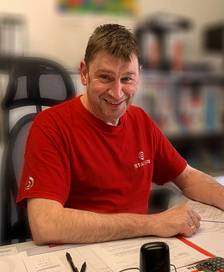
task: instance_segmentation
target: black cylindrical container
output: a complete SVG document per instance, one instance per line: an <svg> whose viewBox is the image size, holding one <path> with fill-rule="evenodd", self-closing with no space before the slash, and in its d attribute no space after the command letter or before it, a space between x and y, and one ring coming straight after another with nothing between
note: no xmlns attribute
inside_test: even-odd
<svg viewBox="0 0 224 272"><path fill-rule="evenodd" d="M169 247L166 243L162 242L150 242L152 243L147 243L141 246L140 253L140 272L170 272L170 262Z"/></svg>

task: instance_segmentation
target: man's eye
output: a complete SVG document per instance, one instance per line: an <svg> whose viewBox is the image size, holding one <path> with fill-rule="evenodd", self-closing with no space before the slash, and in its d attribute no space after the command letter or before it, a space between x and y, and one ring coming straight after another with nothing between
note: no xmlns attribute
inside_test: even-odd
<svg viewBox="0 0 224 272"><path fill-rule="evenodd" d="M110 76L105 74L101 74L103 75L99 75L99 77L101 80L108 81L110 80Z"/></svg>
<svg viewBox="0 0 224 272"><path fill-rule="evenodd" d="M125 77L121 79L123 80L122 81L125 83L132 83L134 81L133 78L129 77Z"/></svg>

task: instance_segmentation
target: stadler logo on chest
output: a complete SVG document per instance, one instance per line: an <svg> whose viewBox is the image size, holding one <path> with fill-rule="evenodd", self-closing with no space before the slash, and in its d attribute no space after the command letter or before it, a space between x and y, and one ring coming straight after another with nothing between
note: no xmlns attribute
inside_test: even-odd
<svg viewBox="0 0 224 272"><path fill-rule="evenodd" d="M136 168L136 169L144 166L148 164L150 164L150 160L149 159L145 159L144 152L142 151L140 151L137 156L140 161L141 162L134 163L134 168Z"/></svg>

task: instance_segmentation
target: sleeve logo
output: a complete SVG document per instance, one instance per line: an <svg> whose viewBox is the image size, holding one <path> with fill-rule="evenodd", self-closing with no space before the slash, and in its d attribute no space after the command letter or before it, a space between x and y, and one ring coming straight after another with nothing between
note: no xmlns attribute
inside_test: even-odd
<svg viewBox="0 0 224 272"><path fill-rule="evenodd" d="M29 176L26 184L24 190L27 191L33 187L34 183L34 178L30 176Z"/></svg>

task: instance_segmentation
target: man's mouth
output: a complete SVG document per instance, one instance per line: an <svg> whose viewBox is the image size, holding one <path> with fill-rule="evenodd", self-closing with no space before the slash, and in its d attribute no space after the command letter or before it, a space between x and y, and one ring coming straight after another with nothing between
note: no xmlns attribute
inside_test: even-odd
<svg viewBox="0 0 224 272"><path fill-rule="evenodd" d="M113 106L117 106L121 104L126 100L124 99L120 101L112 101L105 99L104 99L107 103L113 105Z"/></svg>

